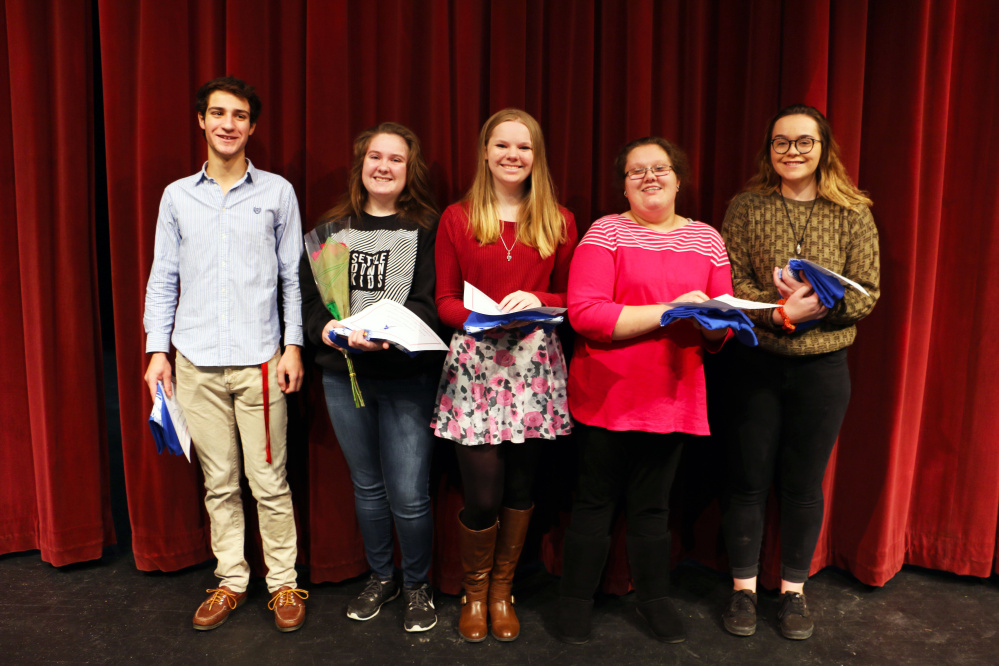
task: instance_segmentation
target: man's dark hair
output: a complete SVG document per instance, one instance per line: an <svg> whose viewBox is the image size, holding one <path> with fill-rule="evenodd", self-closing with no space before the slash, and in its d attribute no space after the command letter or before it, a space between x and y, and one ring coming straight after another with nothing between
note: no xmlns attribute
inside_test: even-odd
<svg viewBox="0 0 999 666"><path fill-rule="evenodd" d="M231 94L248 102L250 109L250 121L251 125L255 124L261 112L262 104L253 87L240 79L230 76L225 76L214 79L204 84L196 93L196 109L199 116L204 118L207 112L209 98L214 91L221 91Z"/></svg>

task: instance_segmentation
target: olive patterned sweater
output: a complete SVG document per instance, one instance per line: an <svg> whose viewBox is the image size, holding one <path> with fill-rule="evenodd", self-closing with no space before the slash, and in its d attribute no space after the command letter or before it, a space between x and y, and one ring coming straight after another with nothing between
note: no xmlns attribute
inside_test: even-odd
<svg viewBox="0 0 999 666"><path fill-rule="evenodd" d="M781 355L797 356L827 353L847 347L854 341L856 333L855 323L871 312L880 294L880 268L877 230L869 208L864 205L846 208L821 198L816 201L813 215L804 230L812 203L786 199L790 222L778 193L742 192L729 205L722 227L722 232L730 259L735 297L774 304L781 297L773 283L772 268L785 266L790 258L807 259L859 283L870 293L866 296L848 285L844 296L817 325L802 332L788 333L773 323L771 309L745 311L755 325L760 348ZM804 232L801 256L795 255L796 233L800 236Z"/></svg>

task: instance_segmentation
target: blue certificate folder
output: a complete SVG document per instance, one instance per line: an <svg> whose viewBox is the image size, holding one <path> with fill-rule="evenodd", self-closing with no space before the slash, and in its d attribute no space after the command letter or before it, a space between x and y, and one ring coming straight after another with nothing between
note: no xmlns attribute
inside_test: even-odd
<svg viewBox="0 0 999 666"><path fill-rule="evenodd" d="M754 331L754 326L744 312L735 308L725 310L710 306L682 305L671 308L662 314L661 321L661 327L683 319L694 319L702 326L710 331L725 328L731 328L737 339L742 343L748 346L756 346L758 341Z"/></svg>
<svg viewBox="0 0 999 666"><path fill-rule="evenodd" d="M547 313L530 310L525 310L497 315L489 315L472 311L463 325L464 331L477 340L481 340L482 334L486 331L517 321L528 322L520 329L525 333L539 325L548 334L565 319L561 316L554 316Z"/></svg>
<svg viewBox="0 0 999 666"><path fill-rule="evenodd" d="M170 399L165 395L162 383L158 383L156 396L149 419L149 425L159 454L166 450L175 455L184 455L189 459L190 438L185 420L176 403L176 395ZM171 413L171 405L176 413Z"/></svg>

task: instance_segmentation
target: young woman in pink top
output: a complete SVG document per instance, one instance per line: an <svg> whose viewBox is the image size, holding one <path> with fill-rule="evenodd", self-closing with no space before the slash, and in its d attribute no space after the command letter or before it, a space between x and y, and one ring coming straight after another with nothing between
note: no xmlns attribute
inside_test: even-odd
<svg viewBox="0 0 999 666"><path fill-rule="evenodd" d="M692 435L708 435L703 360L704 349L717 351L728 332L702 330L685 320L662 328L660 319L672 301L701 302L733 291L729 263L721 236L710 226L676 214L675 199L688 174L684 153L666 139L648 136L625 145L614 164L631 209L620 215L609 215L594 222L578 246L570 271L568 302L570 321L578 334L569 383L570 409L575 422L579 449L579 478L570 523L565 536L557 632L562 641L582 644L590 638L590 612L611 543L611 529L619 506L624 505L627 519L627 550L640 613L660 641L675 643L685 639L681 618L668 599L670 547L668 498L684 442Z"/></svg>
<svg viewBox="0 0 999 666"><path fill-rule="evenodd" d="M511 585L533 508L531 490L538 457L537 441L571 432L566 395L567 370L556 331L515 323L483 334L478 340L460 330L470 313L463 305L464 281L474 285L510 313L538 306L565 307L568 272L576 237L573 215L558 205L546 162L543 136L537 121L523 110L506 109L493 115L481 129L476 177L464 200L447 208L440 221L436 245L436 300L441 322L456 329L442 375L434 424L436 435L454 441L463 482L465 506L459 518L461 558L465 572L463 605L458 631L467 642L484 641L490 621L494 638L507 642L518 638L520 626L512 606Z"/></svg>

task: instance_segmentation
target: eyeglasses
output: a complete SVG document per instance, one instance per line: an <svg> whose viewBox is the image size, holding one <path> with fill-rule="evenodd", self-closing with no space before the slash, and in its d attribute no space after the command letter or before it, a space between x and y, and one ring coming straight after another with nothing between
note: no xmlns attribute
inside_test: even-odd
<svg viewBox="0 0 999 666"><path fill-rule="evenodd" d="M664 177L669 175L674 170L672 165L659 164L647 167L637 167L626 172L627 179L638 180L644 179L647 172L651 170L655 177Z"/></svg>
<svg viewBox="0 0 999 666"><path fill-rule="evenodd" d="M787 153L793 144L800 154L808 154L813 148L815 143L821 142L821 140L806 136L791 140L780 137L773 139L770 143L774 151L778 154L783 154Z"/></svg>

